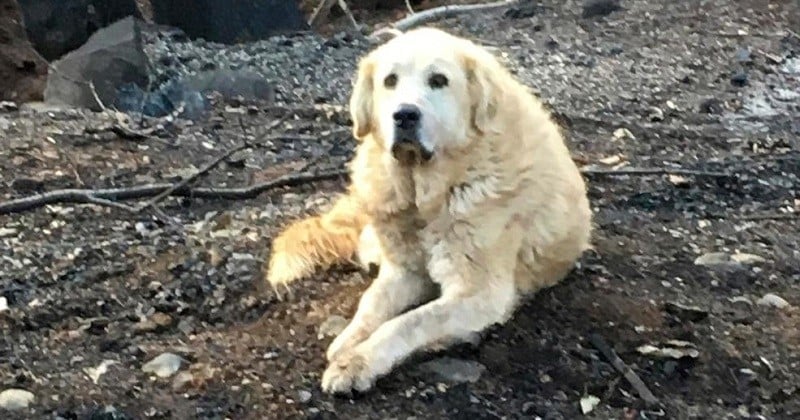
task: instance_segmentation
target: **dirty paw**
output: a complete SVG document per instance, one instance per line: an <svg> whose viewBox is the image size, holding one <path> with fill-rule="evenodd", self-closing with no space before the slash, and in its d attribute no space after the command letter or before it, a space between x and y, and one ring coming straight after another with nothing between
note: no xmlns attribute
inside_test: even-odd
<svg viewBox="0 0 800 420"><path fill-rule="evenodd" d="M354 352L349 352L342 355L332 362L330 364L324 373L322 379L322 390L327 393L332 394L345 394L354 391L364 392L370 389L374 383L374 375L371 373L369 365L364 356Z"/></svg>

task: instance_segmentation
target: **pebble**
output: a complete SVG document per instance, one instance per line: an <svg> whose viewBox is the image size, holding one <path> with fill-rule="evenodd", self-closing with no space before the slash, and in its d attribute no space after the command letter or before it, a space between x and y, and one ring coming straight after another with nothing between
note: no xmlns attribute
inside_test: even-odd
<svg viewBox="0 0 800 420"><path fill-rule="evenodd" d="M5 112L10 112L17 111L19 108L17 104L13 102L7 101L0 101L0 111Z"/></svg>
<svg viewBox="0 0 800 420"><path fill-rule="evenodd" d="M748 75L745 71L741 71L736 73L731 77L730 81L733 86L739 87L743 87L747 85L748 83Z"/></svg>
<svg viewBox="0 0 800 420"><path fill-rule="evenodd" d="M589 18L609 15L614 12L622 9L618 0L590 0L585 2L583 6L582 17L585 18Z"/></svg>
<svg viewBox="0 0 800 420"><path fill-rule="evenodd" d="M34 394L26 390L22 389L11 388L0 392L0 408L8 410L18 410L27 408L34 400L35 398Z"/></svg>
<svg viewBox="0 0 800 420"><path fill-rule="evenodd" d="M448 382L457 383L461 383L468 382L473 383L477 381L486 369L484 365L474 361L445 357L436 359L420 364L418 368L421 371L431 373L440 379Z"/></svg>
<svg viewBox="0 0 800 420"><path fill-rule="evenodd" d="M298 401L301 403L306 403L310 401L312 397L312 393L306 390L301 390L299 391L298 392Z"/></svg>
<svg viewBox="0 0 800 420"><path fill-rule="evenodd" d="M664 111L657 107L650 107L649 110L648 119L651 121L655 122L659 122L664 120Z"/></svg>
<svg viewBox="0 0 800 420"><path fill-rule="evenodd" d="M781 309L791 306L788 301L777 295L772 293L767 293L755 303L759 305L764 306L769 306Z"/></svg>
<svg viewBox="0 0 800 420"><path fill-rule="evenodd" d="M152 373L159 377L164 378L172 376L180 369L183 359L179 356L169 352L165 352L146 363L141 368L144 373Z"/></svg>
<svg viewBox="0 0 800 420"><path fill-rule="evenodd" d="M737 253L731 254L724 252L710 252L697 257L694 262L695 265L710 266L718 266L725 265L729 266L744 265L750 265L765 262L766 259L757 255L745 253Z"/></svg>
<svg viewBox="0 0 800 420"><path fill-rule="evenodd" d="M7 298L3 296L0 296L0 312L2 312L8 310L9 308L7 300Z"/></svg>

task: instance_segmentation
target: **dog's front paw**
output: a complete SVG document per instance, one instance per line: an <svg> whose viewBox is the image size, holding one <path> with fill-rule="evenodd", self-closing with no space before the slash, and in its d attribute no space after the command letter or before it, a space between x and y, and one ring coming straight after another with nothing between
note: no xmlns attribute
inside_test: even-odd
<svg viewBox="0 0 800 420"><path fill-rule="evenodd" d="M364 392L370 389L374 385L375 377L366 358L357 352L353 351L349 351L341 355L331 362L322 377L322 390L327 393L332 394L347 394L354 390L360 392Z"/></svg>

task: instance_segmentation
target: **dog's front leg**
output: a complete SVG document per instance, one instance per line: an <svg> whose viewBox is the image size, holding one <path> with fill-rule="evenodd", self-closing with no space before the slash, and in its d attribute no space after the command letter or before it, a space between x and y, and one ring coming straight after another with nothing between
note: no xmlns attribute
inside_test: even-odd
<svg viewBox="0 0 800 420"><path fill-rule="evenodd" d="M431 265L431 276L442 285L442 294L439 298L385 322L368 338L348 351L343 351L334 358L323 375L322 386L324 391L332 393L345 393L353 390L364 391L372 387L377 377L389 373L391 369L411 354L441 341L466 338L495 323L504 322L512 311L516 300L516 291L513 278L513 259L500 257L493 260L489 257L492 252L481 254L445 251ZM452 251L464 248L456 245Z"/></svg>
<svg viewBox="0 0 800 420"><path fill-rule="evenodd" d="M435 289L434 285L429 279L425 278L390 261L383 261L377 277L365 292L359 302L357 310L352 320L344 330L335 338L329 346L326 355L328 360L334 360L341 351L350 349L370 336L379 326L405 309L432 297L432 293Z"/></svg>

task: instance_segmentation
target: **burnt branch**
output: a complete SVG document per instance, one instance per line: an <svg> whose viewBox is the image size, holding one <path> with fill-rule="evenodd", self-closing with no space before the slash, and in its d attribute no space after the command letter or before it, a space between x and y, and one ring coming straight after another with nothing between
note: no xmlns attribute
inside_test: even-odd
<svg viewBox="0 0 800 420"><path fill-rule="evenodd" d="M254 198L265 192L284 187L296 187L310 183L347 177L349 173L344 169L337 169L314 173L310 172L291 174L268 181L245 187L222 188L208 187L200 187L194 188L187 186L173 188L174 184L163 183L159 184L150 184L127 187L104 189L68 189L56 190L0 203L0 215L27 211L54 204L75 203L86 203L121 208L120 201L149 198L170 190L170 196L180 197L225 200L241 200ZM135 208L125 206L126 211L138 212Z"/></svg>

